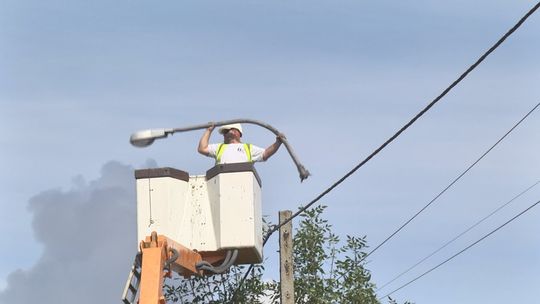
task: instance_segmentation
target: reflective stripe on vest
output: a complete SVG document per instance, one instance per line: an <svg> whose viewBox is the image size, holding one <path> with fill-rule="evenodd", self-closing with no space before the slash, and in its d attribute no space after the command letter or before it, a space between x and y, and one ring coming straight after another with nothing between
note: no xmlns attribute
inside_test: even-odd
<svg viewBox="0 0 540 304"><path fill-rule="evenodd" d="M222 156L227 146L227 144L222 143L220 144L219 145L216 154L216 165L220 163L221 159ZM244 150L245 150L248 162L252 162L251 148L251 144L244 143Z"/></svg>

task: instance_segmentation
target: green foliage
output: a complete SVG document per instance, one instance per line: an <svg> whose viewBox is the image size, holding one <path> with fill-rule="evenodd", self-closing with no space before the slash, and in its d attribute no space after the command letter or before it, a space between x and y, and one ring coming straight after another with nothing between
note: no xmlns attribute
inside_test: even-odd
<svg viewBox="0 0 540 304"><path fill-rule="evenodd" d="M363 258L367 254L363 251L366 246L365 238L360 238L348 236L344 245L338 246L341 240L331 230L332 226L325 220L320 217L326 206L318 206L304 213L294 238L295 286L295 303L302 303L378 303L369 271L364 268Z"/></svg>
<svg viewBox="0 0 540 304"><path fill-rule="evenodd" d="M332 233L332 226L321 216L326 206L319 206L304 212L293 237L295 303L300 304L358 303L367 304L379 304L375 292L375 286L371 281L370 271L365 268L364 259L366 255L366 237L347 236L346 241L341 244L339 237ZM232 267L228 273L207 277L187 279L176 278L165 286L165 292L168 302L189 303L231 303L233 294L237 290L233 303L280 303L279 281L263 281L264 267L261 265L255 265L247 279L240 285L241 280L244 275L246 267L242 266ZM389 298L389 304L397 304L396 300Z"/></svg>
<svg viewBox="0 0 540 304"><path fill-rule="evenodd" d="M240 282L245 273L247 267L243 266L237 266L231 267L230 271L224 274L201 277L192 277L187 279L177 276L165 284L164 291L168 303L195 303L199 304L208 303L212 304L223 303L228 303L232 300L233 293L237 290L234 303L263 303L261 299L263 299L268 290L275 289L275 282L266 283L261 279L265 268L261 265L255 265L251 273L246 279L240 287Z"/></svg>

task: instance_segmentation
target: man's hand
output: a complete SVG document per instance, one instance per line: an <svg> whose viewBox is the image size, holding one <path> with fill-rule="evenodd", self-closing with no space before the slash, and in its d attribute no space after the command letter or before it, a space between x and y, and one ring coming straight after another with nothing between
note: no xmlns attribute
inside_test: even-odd
<svg viewBox="0 0 540 304"><path fill-rule="evenodd" d="M286 140L286 136L282 133L279 133L276 137L276 143L280 143L279 144L283 143L284 140Z"/></svg>
<svg viewBox="0 0 540 304"><path fill-rule="evenodd" d="M276 141L271 145L267 148L265 150L263 154L263 160L265 161L277 152L282 143L286 138L284 134L282 133L278 133L278 134L276 137Z"/></svg>
<svg viewBox="0 0 540 304"><path fill-rule="evenodd" d="M208 146L209 144L209 140L212 132L215 127L215 123L213 122L209 122L209 126L203 134L199 142L198 148L198 152L204 155L208 156L209 154Z"/></svg>

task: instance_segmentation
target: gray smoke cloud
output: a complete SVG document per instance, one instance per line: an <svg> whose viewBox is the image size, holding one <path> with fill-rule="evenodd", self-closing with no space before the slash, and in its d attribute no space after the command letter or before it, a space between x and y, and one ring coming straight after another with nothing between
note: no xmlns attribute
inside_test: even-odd
<svg viewBox="0 0 540 304"><path fill-rule="evenodd" d="M56 188L40 193L29 200L28 207L33 216L33 229L36 240L43 245L43 253L32 268L25 270L20 269L11 273L7 279L7 287L0 294L0 303L19 304L39 303L44 304L73 303L120 303L121 294L133 259L137 251L136 236L136 209L135 186L132 167L113 161L105 164L101 170L101 176L95 180L87 183L80 177L74 180L74 187L66 192Z"/></svg>

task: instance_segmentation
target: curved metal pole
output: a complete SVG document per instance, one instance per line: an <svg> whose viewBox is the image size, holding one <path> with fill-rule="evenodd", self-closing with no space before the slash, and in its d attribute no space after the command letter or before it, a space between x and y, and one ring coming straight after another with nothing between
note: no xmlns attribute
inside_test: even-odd
<svg viewBox="0 0 540 304"><path fill-rule="evenodd" d="M134 133L130 140L133 145L141 147L142 146L146 146L152 143L154 139L161 138L171 135L178 132L184 132L209 128L212 124L215 126L219 126L237 123L243 123L254 124L262 127L270 131L277 136L281 133L277 129L266 123L257 120L247 119L242 118L240 119L235 119L216 122L211 122L204 124L190 126L181 128L165 129L160 130L161 135L156 136L144 144L135 144L136 138ZM302 181L311 175L300 162L286 138L283 138L282 141L296 166L301 180Z"/></svg>

